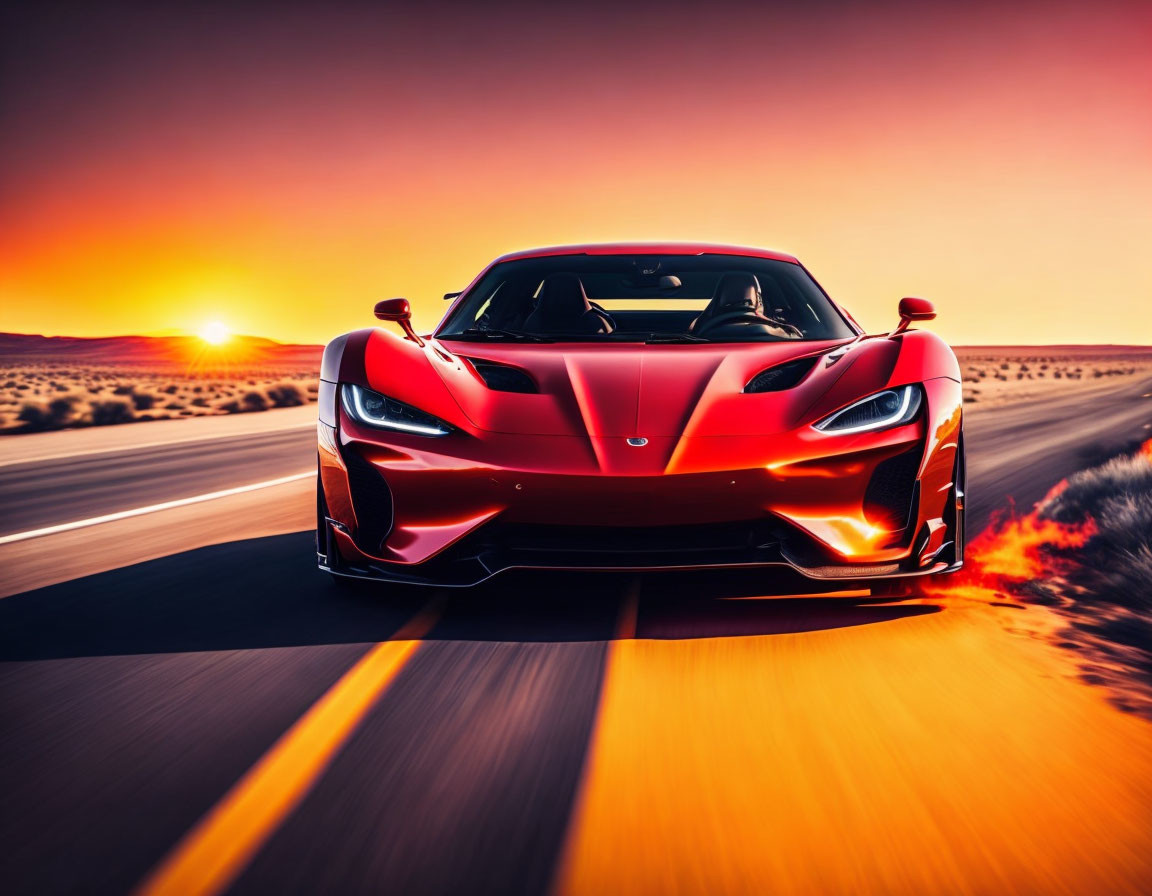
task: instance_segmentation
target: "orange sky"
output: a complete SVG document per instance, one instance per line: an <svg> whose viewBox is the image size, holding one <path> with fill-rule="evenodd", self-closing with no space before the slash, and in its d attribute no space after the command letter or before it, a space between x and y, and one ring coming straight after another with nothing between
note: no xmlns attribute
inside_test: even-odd
<svg viewBox="0 0 1152 896"><path fill-rule="evenodd" d="M794 252L868 330L891 326L900 295L923 295L938 303L937 331L955 343L1152 342L1152 12L1139 5L938 6L809 4L795 8L586 5L561 14L530 5L501 8L423 4L413 12L290 3L273 16L263 7L175 12L114 5L57 15L33 10L6 14L7 65L0 96L0 330L82 335L189 330L217 318L240 332L312 343L369 323L376 299L407 295L422 327L432 327L443 309L440 294L463 287L487 260L508 250L555 243L616 240L699 240L768 246Z"/></svg>

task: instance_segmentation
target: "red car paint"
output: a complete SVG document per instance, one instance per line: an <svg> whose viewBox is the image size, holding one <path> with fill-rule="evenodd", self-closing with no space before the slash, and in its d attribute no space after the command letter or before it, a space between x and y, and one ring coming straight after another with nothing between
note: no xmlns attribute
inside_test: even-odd
<svg viewBox="0 0 1152 896"><path fill-rule="evenodd" d="M958 569L963 536L955 533L957 450L961 435L961 374L950 348L931 332L917 330L852 340L676 344L615 342L483 343L428 336L423 347L386 329L352 333L343 344L338 376L430 413L455 429L442 439L382 430L355 422L336 400L336 419L319 425L319 458L323 502L321 564L335 573L420 580L421 567L491 524L648 529L778 521L824 556L817 562L787 564L807 577L868 578ZM843 434L818 431L812 424L874 392L908 384L921 384L924 402L916 420L887 430ZM880 463L915 450L916 498L909 525L896 529L868 515L865 496ZM377 551L357 543L357 506L347 466L352 452L386 481L392 500L392 526ZM535 250L506 258L567 254L718 253L797 261L782 253L697 245L626 245ZM793 388L755 395L742 390L755 374L790 359L820 355L811 373ZM523 370L539 388L537 395L492 391L478 374L471 360L497 362ZM959 543L951 563L936 557L949 536ZM681 561L654 563L646 554L634 568L679 566ZM689 566L739 565L705 559ZM847 344L844 356L829 361L828 353ZM610 568L633 568L624 557L613 561Z"/></svg>

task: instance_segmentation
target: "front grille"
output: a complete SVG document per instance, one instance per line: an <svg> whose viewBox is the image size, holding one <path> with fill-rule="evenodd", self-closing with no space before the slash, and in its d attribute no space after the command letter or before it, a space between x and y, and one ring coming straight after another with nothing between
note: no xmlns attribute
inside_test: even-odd
<svg viewBox="0 0 1152 896"><path fill-rule="evenodd" d="M771 524L748 522L701 525L642 527L522 525L516 524L498 524L487 527L477 539L482 545L528 552L583 554L697 554L721 551L746 551L777 545L779 540Z"/></svg>
<svg viewBox="0 0 1152 896"><path fill-rule="evenodd" d="M446 552L446 559L475 558L491 571L512 566L611 569L780 563L780 534L774 520L709 525L642 527L527 525L495 522L482 527Z"/></svg>
<svg viewBox="0 0 1152 896"><path fill-rule="evenodd" d="M369 554L380 555L382 543L390 532L393 524L393 502L391 490L377 468L351 449L344 447L342 454L348 473L348 480L357 523L353 539L359 549Z"/></svg>

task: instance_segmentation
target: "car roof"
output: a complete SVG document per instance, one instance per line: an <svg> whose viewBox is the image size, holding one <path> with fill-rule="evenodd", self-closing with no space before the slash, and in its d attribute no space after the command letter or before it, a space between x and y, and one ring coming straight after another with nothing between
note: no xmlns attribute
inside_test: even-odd
<svg viewBox="0 0 1152 896"><path fill-rule="evenodd" d="M790 254L767 249L707 243L651 243L613 243L566 245L531 249L509 253L498 258L495 263L512 260L553 256L576 255L691 255L714 254L764 258L799 264L798 259Z"/></svg>

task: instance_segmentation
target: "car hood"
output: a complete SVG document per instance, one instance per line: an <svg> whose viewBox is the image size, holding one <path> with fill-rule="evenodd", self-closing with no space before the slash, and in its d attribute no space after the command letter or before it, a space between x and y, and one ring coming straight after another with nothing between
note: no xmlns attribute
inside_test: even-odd
<svg viewBox="0 0 1152 896"><path fill-rule="evenodd" d="M821 359L800 385L788 390L758 394L743 393L745 385L760 371L798 358L827 352L844 342L745 343L652 345L623 343L599 344L483 344L446 340L432 342L421 352L458 410L472 426L485 431L539 435L636 438L770 434L796 428L864 352L855 351L830 366ZM528 394L490 390L475 370L475 360L515 367L533 380L539 392ZM445 414L445 405L438 400L430 407L427 400L409 390L424 377L394 376L395 385L380 389L434 413ZM880 384L892 368L886 362L875 378Z"/></svg>

